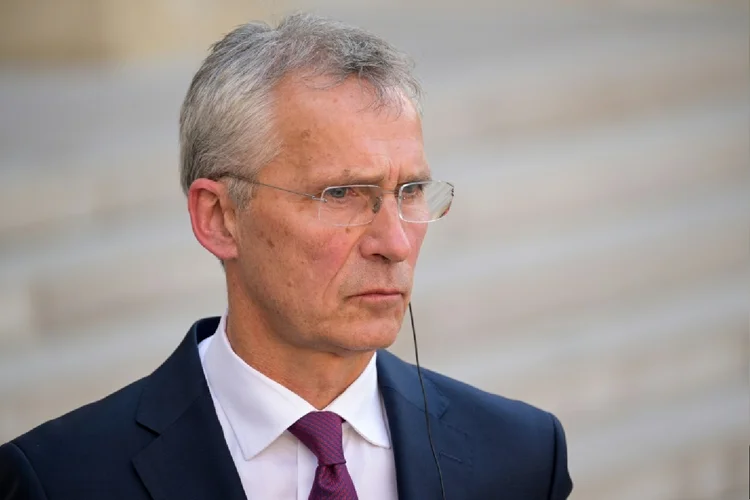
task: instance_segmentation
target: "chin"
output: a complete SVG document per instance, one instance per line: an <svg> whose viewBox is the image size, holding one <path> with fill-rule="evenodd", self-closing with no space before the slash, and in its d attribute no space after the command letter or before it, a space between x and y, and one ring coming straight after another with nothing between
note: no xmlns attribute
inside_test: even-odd
<svg viewBox="0 0 750 500"><path fill-rule="evenodd" d="M400 329L400 324L391 319L390 320L372 321L365 322L362 324L357 323L351 324L341 330L335 341L343 350L360 352L365 351L372 351L389 347L395 342Z"/></svg>

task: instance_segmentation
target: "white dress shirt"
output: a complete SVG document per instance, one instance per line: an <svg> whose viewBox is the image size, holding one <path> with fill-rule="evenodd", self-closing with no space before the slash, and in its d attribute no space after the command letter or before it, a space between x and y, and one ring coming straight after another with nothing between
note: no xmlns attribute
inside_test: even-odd
<svg viewBox="0 0 750 500"><path fill-rule="evenodd" d="M232 350L226 335L224 314L214 335L199 343L199 353L218 418L247 498L251 500L307 500L313 483L317 462L315 455L286 429L315 408L295 393L257 371L246 363ZM324 409L336 413L343 418L343 446L348 468L360 500L397 500L395 465L385 411L377 383L376 354L371 361L361 375L337 398Z"/></svg>

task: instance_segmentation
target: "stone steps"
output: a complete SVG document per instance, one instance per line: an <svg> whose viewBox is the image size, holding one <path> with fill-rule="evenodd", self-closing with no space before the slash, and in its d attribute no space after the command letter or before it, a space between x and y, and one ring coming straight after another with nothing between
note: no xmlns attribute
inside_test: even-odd
<svg viewBox="0 0 750 500"><path fill-rule="evenodd" d="M672 116L618 123L582 134L538 138L509 148L486 148L471 151L471 160L467 160L464 153L438 153L433 161L436 176L448 178L457 184L458 196L453 212L476 221L479 227L495 220L500 227L512 227L509 219L516 221L522 216L554 215L561 214L566 217L591 211L586 208L593 204L619 203L627 207L644 199L674 195L713 182L735 182L744 176L747 100L732 98L716 104L700 105ZM158 206L146 206L136 211L128 211L116 217L92 217L74 221L63 230L48 231L46 235L27 234L13 240L0 240L0 251L4 257L0 272L9 279L33 268L47 271L50 266L95 260L119 248L131 252L137 245L154 244L192 238L185 229L188 224L183 203L164 202ZM467 226L463 221L449 233ZM461 193L461 188L471 188L471 193ZM454 216L434 228L450 223ZM488 205L485 199L498 200ZM471 233L477 228L470 224Z"/></svg>
<svg viewBox="0 0 750 500"><path fill-rule="evenodd" d="M468 245L482 227L481 238L488 229L500 232L507 238L530 228L562 225L567 220L590 218L651 203L668 202L721 183L747 183L747 137L750 132L746 119L750 103L745 95L733 94L710 101L697 103L674 110L668 114L656 113L614 122L587 130L536 137L510 146L465 144L466 149L454 148L449 152L438 151L431 160L435 177L453 180L457 187L457 197L450 218L433 227L440 228L453 223L455 213L466 218L446 231ZM462 188L471 188L470 192L462 193Z"/></svg>
<svg viewBox="0 0 750 500"><path fill-rule="evenodd" d="M515 40L509 40L496 47L493 56L503 62L496 64L482 64L486 54L479 54L475 59L468 57L450 75L426 73L428 88L425 129L428 142L483 139L495 142L505 142L534 135L546 130L557 131L579 128L588 129L595 123L606 123L649 112L671 110L706 98L741 93L746 97L747 75L750 64L742 56L748 53L742 34L744 28L729 20L704 31L675 28L659 32L644 30L634 35L633 30L581 30L580 34L552 39L544 47L533 46L533 58L524 50L513 50Z"/></svg>
<svg viewBox="0 0 750 500"><path fill-rule="evenodd" d="M680 286L635 293L619 297L601 305L557 315L551 323L520 322L505 329L486 329L474 332L469 328L438 334L424 326L427 317L436 313L435 306L415 296L415 312L422 342L421 349L425 365L483 386L492 380L502 385L491 388L506 393L519 387L503 385L528 377L529 373L557 356L570 360L570 370L573 377L578 362L586 358L602 360L622 356L631 351L636 358L644 356L642 351L650 348L649 340L662 340L672 347L683 341L689 348L708 331L714 331L728 339L736 339L737 326L744 312L744 287L747 277L746 269L730 269L721 277ZM125 321L116 317L72 328L55 328L44 341L15 349L12 356L4 353L0 367L0 391L27 392L52 372L56 381L69 376L87 375L120 359L127 360L141 350L157 350L165 337L168 347L185 332L192 321L199 316L222 313L223 301L214 290L192 295L177 308L148 312ZM412 357L411 335L407 324L394 350L407 359ZM491 361L498 352L507 359L500 368ZM542 380L550 377L542 369L538 374ZM471 323L471 315L465 315L466 322ZM95 352L101 353L93 358L88 355ZM159 357L169 351L162 348Z"/></svg>
<svg viewBox="0 0 750 500"><path fill-rule="evenodd" d="M424 77L429 93L425 126L428 143L444 144L479 137L504 142L549 131L609 122L651 110L669 109L711 97L744 93L747 64L737 57L744 49L743 24L731 17L685 29L679 25L666 30L640 29L638 38L631 35L639 23L574 21L568 29L581 31L574 36L566 32L517 45L514 38L503 38L502 29L512 26L480 24L485 41L473 59L452 54L460 68L446 75L443 69L447 61L432 54L434 33L428 31L411 39L412 50L425 59ZM195 61L167 65L58 76L21 76L0 74L0 104L9 120L3 123L0 164L0 204L16 210L0 210L0 240L16 236L18 232L68 223L71 218L88 218L137 208L145 203L181 199L176 182L176 116ZM55 109L58 115L70 117L71 122L62 127L34 114L33 110ZM46 203L30 203L25 194L35 192ZM38 138L33 152L26 145L27 137ZM501 57L503 64L478 64Z"/></svg>
<svg viewBox="0 0 750 500"><path fill-rule="evenodd" d="M652 218L621 219L532 239L501 242L440 261L432 256L426 258L415 286L415 298L431 305L432 314L422 320L425 329L448 335L467 326L503 326L537 314L553 315L576 307L595 306L597 301L617 298L629 293L646 293L662 284L680 285L746 265L747 189L740 188L733 191L718 191L713 200L691 200L670 210L652 214ZM470 318L482 318L483 324L473 325Z"/></svg>
<svg viewBox="0 0 750 500"><path fill-rule="evenodd" d="M639 402L646 404L655 398L683 393L703 384L737 379L745 364L744 299L742 294L746 275L731 274L716 283L697 283L693 292L678 300L670 300L675 291L663 290L632 305L624 298L619 299L627 305L618 309L613 304L560 316L551 324L520 324L511 329L497 329L476 333L464 330L437 339L422 321L432 310L417 304L417 327L420 333L423 364L488 389L574 415L570 422L608 419L609 413L591 414L605 400L612 411ZM110 390L147 372L165 358L195 317L220 313L222 306L219 293L207 293L190 301L182 301L179 308L143 313L127 320L117 317L68 331L60 330L43 343L16 350L0 362L0 396L17 413L37 401L43 404L39 411L62 412L77 400L69 394L106 394L91 388L108 386ZM393 350L407 359L412 358L410 331L406 327ZM559 393L560 380L577 389L574 394ZM665 377L661 367L674 370L681 378ZM715 332L710 344L706 344L706 332ZM650 360L659 362L648 370ZM627 371L641 366L636 374ZM59 397L60 407L51 403Z"/></svg>
<svg viewBox="0 0 750 500"><path fill-rule="evenodd" d="M720 284L707 292L697 293L670 304L648 305L656 312L631 308L619 313L604 310L599 318L577 317L578 324L589 325L587 330L563 323L556 335L547 335L542 339L527 332L521 332L537 344L533 347L515 345L511 331L507 343L487 335L498 347L485 344L473 352L496 353L491 360L457 356L436 365L424 354L423 363L492 390L504 389L506 395L521 397L533 403L556 399L550 392L568 388L573 399L552 407L565 422L571 445L571 468L577 478L602 478L607 470L619 470L632 464L627 457L618 459L623 463L603 465L596 459L608 444L626 442L632 432L651 432L639 444L654 452L652 437L665 417L664 412L673 410L682 399L682 405L695 403L695 393L702 391L711 397L709 408L721 409L707 420L691 415L706 403L691 405L688 412L678 405L677 416L689 416L701 425L686 424L668 440L659 441L657 451L666 455L675 450L700 448L738 430L738 421L745 426L744 418L730 421L736 414L737 398L747 398L743 391L725 391L724 387L737 385L736 379L716 378L713 384L707 375L727 369L726 357L714 356L713 363L684 363L684 355L673 362L658 358L664 371L682 369L671 385L663 385L660 390L651 389L653 399L644 405L642 391L635 389L636 400L624 398L623 377L639 375L622 371L630 356L634 361L656 346L671 346L680 352L680 345L688 345L694 357L701 358L700 346L691 345L721 317L736 315L743 319L742 304L737 298L737 291L746 280L735 279L735 283ZM1 364L0 395L12 410L4 414L2 430L10 434L28 427L25 418L46 417L50 407L60 405L52 413L88 400L92 394L105 394L110 384L124 383L156 366L177 343L188 323L151 319L150 325L142 318L124 329L107 328L108 335L96 337L95 330L60 337L37 352L36 364L20 359ZM600 387L585 386L581 382L587 377L598 380ZM581 372L577 380L568 377L570 365ZM444 352L464 342L458 336L452 344L443 345ZM589 395L588 408L581 406L580 391ZM481 377L512 379L499 385ZM654 380L642 373L634 385ZM597 420L586 415L587 411L604 412ZM422 346L431 344L430 336L421 334ZM85 343L68 343L77 336L88 339ZM538 385L520 382L535 377ZM722 338L713 338L716 345L722 345ZM559 401L566 397L566 392L556 395ZM593 489L597 481L583 485ZM742 372L744 367L728 366ZM685 339L686 330L693 338ZM608 362L619 357L620 363ZM587 437L596 432L596 439ZM483 374L476 371L484 366ZM547 375L542 367L549 367ZM18 380L25 375L30 379Z"/></svg>
<svg viewBox="0 0 750 500"><path fill-rule="evenodd" d="M680 402L665 401L661 408L643 410L639 416L628 414L626 418L613 422L607 428L588 429L585 435L578 434L569 442L569 460L572 475L579 478L574 498L606 498L619 499L642 498L673 500L706 500L738 498L727 494L747 487L747 449L736 437L747 434L747 390L742 384L696 393Z"/></svg>
<svg viewBox="0 0 750 500"><path fill-rule="evenodd" d="M583 250L605 257L602 267L627 257L617 245L630 244L629 252L637 257L623 263L653 268L655 273L674 274L693 262L684 257L664 264L661 260L671 252L680 253L698 227L710 233L718 242L714 249L706 239L687 245L687 252L697 260L697 267L688 272L697 272L737 253L737 225L745 223L743 200L746 196L741 121L745 111L731 100L717 109L700 107L671 119L655 119L639 128L632 123L620 124L598 134L545 141L508 151L478 151L470 172L447 166L459 160L447 156L435 169L456 171L459 197L450 218L433 226L424 249L420 282L435 274L456 281L455 273L443 271L447 262L456 259L451 268L463 275L482 275L492 281L501 276L507 282L509 270L523 263L517 259L539 258L553 266ZM76 224L63 233L51 231L48 236L30 237L0 245L0 275L9 288L0 285L0 309L9 311L0 328L0 340L21 330L32 335L118 310L161 306L160 300L174 301L205 286L216 291L222 280L219 266L195 242L183 207L171 206L152 215L147 209L109 221ZM641 263L638 259L650 244L649 238L657 238L660 254ZM501 265L490 275L475 262ZM495 199L499 202L482 205L477 200ZM483 281L472 278L475 292ZM566 264L569 276L578 268ZM674 128L673 135L657 133ZM590 265L589 256L579 265ZM680 136L686 144L678 149ZM525 271L516 274L523 282ZM596 204L596 213L586 208ZM520 193L536 193L531 198Z"/></svg>
<svg viewBox="0 0 750 500"><path fill-rule="evenodd" d="M492 392L527 401L555 412L565 423L568 432L574 436L586 435L588 430L627 418L634 411L661 405L704 390L708 391L739 383L744 379L747 365L746 285L748 276L747 268L711 280L677 288L653 290L648 294L635 294L563 314L552 314L550 319L524 322L507 327L491 326L476 332L466 328L437 339L421 320L432 313L431 308L416 306L416 325L420 339L421 360L424 365ZM414 360L411 332L407 323L393 350L406 359Z"/></svg>
<svg viewBox="0 0 750 500"><path fill-rule="evenodd" d="M675 356L680 354L676 346L682 343L688 348L705 338L705 332L713 332L733 345L741 338L742 316L747 312L744 293L749 274L746 268L736 266L719 275L673 286L655 286L645 291L639 290L584 307L560 312L540 321L532 319L499 325L491 320L481 327L468 326L439 336L423 326L427 317L436 313L437 307L428 301L422 306L419 296L413 300L418 331L422 332L421 351L425 365L480 385L493 383L492 390L504 393L522 386L532 368L537 366L540 380L553 378L543 367L557 371L566 367L571 377L576 375L578 363L586 359L598 360L604 369L611 366L615 359L622 356L624 366L639 366L630 362L645 356L647 351L656 347L653 343L675 347ZM406 324L396 347L400 356L411 359L412 343L410 326ZM569 360L569 365L549 366L556 357ZM501 353L506 360L501 367L492 362ZM463 317L470 326L474 317L468 314ZM487 319L481 318L472 323L484 323ZM581 401L586 401L587 395L581 394ZM498 303L495 308L504 308L504 304ZM446 352L445 345L452 345Z"/></svg>
<svg viewBox="0 0 750 500"><path fill-rule="evenodd" d="M542 223L540 213L546 219L559 215L569 219L576 215L592 213L587 207L595 204L606 212L613 209L606 204L620 204L619 210L665 197L684 196L686 191L705 188L713 183L735 183L747 178L745 170L746 102L731 98L721 106L699 106L678 116L619 124L589 133L535 140L512 148L486 148L472 151L471 162L461 155L440 154L433 162L436 176L449 178L457 184L457 199L450 218L436 225L428 242L462 230L461 241L494 220L498 231L509 231L526 224L510 224L514 221ZM140 246L179 244L191 239L183 203L165 203L156 210L150 206L109 219L75 221L63 230L2 241L0 271L6 279L16 279L34 269L46 272L51 268L99 260L108 254L132 252ZM441 232L441 228L462 216L461 222ZM471 188L469 193L461 193L461 188Z"/></svg>
<svg viewBox="0 0 750 500"><path fill-rule="evenodd" d="M226 306L223 292L207 293L199 298L191 297L157 310L146 310L126 316L114 314L67 328L51 328L43 338L37 338L9 350L0 349L0 398L3 402L0 413L0 440L4 441L47 420L102 397L147 374L161 364L177 346L195 320L200 317L220 314Z"/></svg>
<svg viewBox="0 0 750 500"><path fill-rule="evenodd" d="M703 198L691 198L679 205L651 212L652 219L639 217L600 221L568 231L549 232L507 242L490 240L480 249L449 254L442 248L439 256L427 249L419 271L415 299L431 304L436 310L426 321L425 328L448 332L468 324L459 319L457 325L450 316L459 311L471 318L472 312L495 311L497 315L481 314L484 322L478 325L501 324L553 308L562 309L629 290L645 290L657 283L704 276L742 263L744 258L742 231L746 226L745 189L728 187ZM18 309L18 325L34 335L49 335L57 327L72 326L82 319L94 319L117 311L121 314L149 308L156 310L195 294L202 295L206 292L222 295L221 273L217 263L195 244L186 242L181 245L168 246L133 255L115 254L102 261L91 260L89 264L50 271L31 278L26 307ZM566 280L593 271L594 278L587 282L578 282L575 291L563 286ZM12 311L20 294L7 292L6 308ZM528 281L531 270L546 271L542 280ZM501 312L492 307L499 301L506 305ZM449 296L439 291L446 289L454 290ZM695 242L696 231L704 237ZM420 290L433 290L422 295ZM15 326L8 323L8 332Z"/></svg>

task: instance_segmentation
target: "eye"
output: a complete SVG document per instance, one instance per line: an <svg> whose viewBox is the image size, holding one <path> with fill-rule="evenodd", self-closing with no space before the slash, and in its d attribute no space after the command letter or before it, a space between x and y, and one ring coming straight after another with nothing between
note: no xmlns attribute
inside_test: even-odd
<svg viewBox="0 0 750 500"><path fill-rule="evenodd" d="M335 188L330 188L326 190L326 195L332 198L337 199L341 199L347 196L347 194L350 194L351 188L347 187L333 187Z"/></svg>
<svg viewBox="0 0 750 500"><path fill-rule="evenodd" d="M421 193L424 189L424 183L412 183L403 185L401 191L402 195L411 196Z"/></svg>
<svg viewBox="0 0 750 500"><path fill-rule="evenodd" d="M368 186L348 185L349 186L336 186L327 188L322 196L332 201L354 201L354 199L363 196L368 196Z"/></svg>

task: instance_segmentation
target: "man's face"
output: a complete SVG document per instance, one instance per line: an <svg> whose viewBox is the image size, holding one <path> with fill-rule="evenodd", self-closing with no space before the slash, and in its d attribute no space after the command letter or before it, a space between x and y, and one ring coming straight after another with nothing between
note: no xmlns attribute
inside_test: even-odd
<svg viewBox="0 0 750 500"><path fill-rule="evenodd" d="M279 341L299 347L344 355L388 346L395 340L410 298L414 271L419 251L426 233L426 224L408 223L399 219L396 198L385 193L382 206L369 225L350 227L331 226L318 219L319 201L266 187L255 187L254 197L238 219L238 270L243 291L248 297L253 314ZM326 187L353 184L375 184L392 191L405 182L428 179L430 174L424 155L420 118L413 106L405 100L402 110L370 107L372 96L362 88L364 84L352 78L337 86L324 89L292 79L285 80L277 90L276 123L283 145L281 154L260 173L259 182L319 196Z"/></svg>

